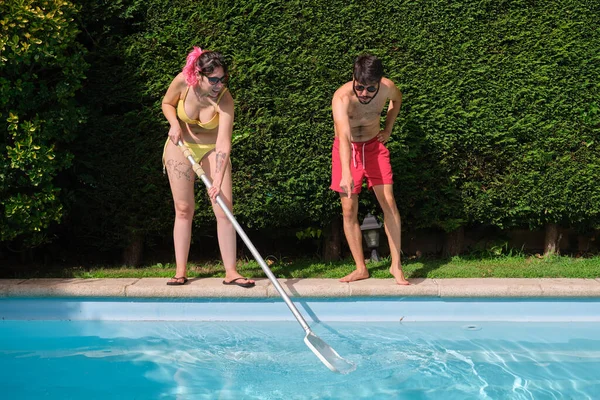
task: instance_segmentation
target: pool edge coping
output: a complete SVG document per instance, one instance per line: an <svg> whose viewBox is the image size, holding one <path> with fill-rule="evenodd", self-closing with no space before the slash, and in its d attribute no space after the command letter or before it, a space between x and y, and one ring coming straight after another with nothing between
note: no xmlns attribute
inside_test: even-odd
<svg viewBox="0 0 600 400"><path fill-rule="evenodd" d="M279 282L289 296L313 298L326 297L338 298L355 297L422 297L445 298L530 298L543 297L600 298L600 278L592 279L554 278L475 278L423 279L410 279L411 286L397 285L393 279L371 279L349 283L342 283L335 279L280 279ZM188 284L181 286L166 286L167 278L70 278L64 279L37 278L33 279L0 279L0 297L105 297L142 298L270 298L279 297L278 292L268 279L257 279L255 287L248 289L235 286L224 286L221 278L190 279Z"/></svg>

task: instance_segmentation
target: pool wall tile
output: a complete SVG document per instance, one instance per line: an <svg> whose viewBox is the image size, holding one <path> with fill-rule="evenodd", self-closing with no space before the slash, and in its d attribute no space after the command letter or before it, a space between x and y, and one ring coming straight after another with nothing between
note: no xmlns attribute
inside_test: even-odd
<svg viewBox="0 0 600 400"><path fill-rule="evenodd" d="M532 297L543 296L540 280L535 278L529 279L508 279L486 278L476 279L451 279L435 280L439 287L440 297Z"/></svg>
<svg viewBox="0 0 600 400"><path fill-rule="evenodd" d="M213 298L236 297L267 297L267 286L271 283L266 279L256 280L256 286L252 288L244 288L233 285L223 285L223 278L216 278L190 279L188 283L184 285L174 286L166 285L168 279L164 278L143 278L138 280L134 285L127 286L125 293L126 297L151 298L159 297L172 298L185 298L202 297Z"/></svg>
<svg viewBox="0 0 600 400"><path fill-rule="evenodd" d="M414 296L439 297L439 286L434 280L430 279L417 278L410 280L411 284L407 286L396 284L395 280L391 279L376 279L358 281L346 284L350 290L350 296Z"/></svg>
<svg viewBox="0 0 600 400"><path fill-rule="evenodd" d="M329 280L319 279L279 279L280 284L288 296L293 297L346 297L350 296L350 291L348 283L342 283L336 280L328 279ZM269 283L267 293L268 297L280 297L279 293L273 284Z"/></svg>
<svg viewBox="0 0 600 400"><path fill-rule="evenodd" d="M20 284L26 281L23 279L0 279L0 297L5 297L9 296L9 292L12 287Z"/></svg>
<svg viewBox="0 0 600 400"><path fill-rule="evenodd" d="M543 295L558 296L581 297L600 297L600 281L593 279L578 279L556 278L548 279L541 280L540 285L541 286Z"/></svg>
<svg viewBox="0 0 600 400"><path fill-rule="evenodd" d="M125 296L125 290L126 286L135 282L138 278L93 279L81 279L74 278L70 279L32 279L24 280L17 284L10 285L7 290L7 295L17 297L45 296L74 297L86 296L101 297L116 297Z"/></svg>
<svg viewBox="0 0 600 400"><path fill-rule="evenodd" d="M126 287L133 284L139 280L139 278L117 278L109 280L103 279L72 279L67 282L57 285L56 291L61 292L65 295L77 297L88 296L115 297L120 297L125 296Z"/></svg>
<svg viewBox="0 0 600 400"><path fill-rule="evenodd" d="M8 296L22 297L37 296L59 296L64 295L58 289L59 286L69 281L68 279L57 279L43 278L41 279L28 279L17 284L10 286L8 290Z"/></svg>
<svg viewBox="0 0 600 400"><path fill-rule="evenodd" d="M600 279L514 279L481 278L477 279L410 279L411 285L405 286L397 285L393 279L370 279L343 284L336 279L279 279L280 283L289 296L338 298L357 297L420 297L443 298L468 297L480 298L561 297L600 297ZM166 286L168 278L124 278L92 279L72 278L70 279L8 279L0 280L0 297L77 297L82 296L97 297L167 298L278 298L279 294L268 278L256 279L256 286L252 288L244 288L233 285L223 285L222 278L191 278L188 284L180 286Z"/></svg>

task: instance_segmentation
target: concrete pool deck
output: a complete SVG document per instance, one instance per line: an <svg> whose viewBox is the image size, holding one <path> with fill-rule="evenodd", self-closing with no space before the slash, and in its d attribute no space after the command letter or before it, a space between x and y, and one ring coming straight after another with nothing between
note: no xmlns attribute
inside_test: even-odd
<svg viewBox="0 0 600 400"><path fill-rule="evenodd" d="M290 297L422 297L445 298L477 297L496 298L538 297L579 297L600 297L600 279L534 278L523 279L519 278L425 279L409 279L411 286L397 286L392 279L372 279L343 284L335 279L280 279L279 281ZM184 286L166 286L167 278L122 278L90 279L72 278L70 279L0 279L0 297L113 297L136 298L256 298L280 297L268 278L256 279L256 286L250 289L222 285L222 278L193 278Z"/></svg>

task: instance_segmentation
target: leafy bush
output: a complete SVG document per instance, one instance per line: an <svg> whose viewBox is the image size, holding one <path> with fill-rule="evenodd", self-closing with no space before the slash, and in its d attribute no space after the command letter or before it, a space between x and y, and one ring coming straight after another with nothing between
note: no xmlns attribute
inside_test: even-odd
<svg viewBox="0 0 600 400"><path fill-rule="evenodd" d="M84 119L84 110L75 100L75 94L79 90L87 66L83 59L83 49L76 40L78 30L74 19L78 11L77 7L69 1L33 0L16 1L10 0L0 3L0 120L4 121L5 134L0 138L0 150L2 154L0 165L0 241L6 242L13 241L26 248L47 241L46 230L51 223L60 221L63 214L63 203L59 197L60 187L56 182L57 174L71 165L72 155L64 149L65 143L73 139L76 128Z"/></svg>

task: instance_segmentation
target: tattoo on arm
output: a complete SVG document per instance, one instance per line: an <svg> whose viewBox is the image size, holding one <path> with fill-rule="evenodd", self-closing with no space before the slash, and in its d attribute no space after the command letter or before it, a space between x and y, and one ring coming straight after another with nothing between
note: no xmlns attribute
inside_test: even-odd
<svg viewBox="0 0 600 400"><path fill-rule="evenodd" d="M218 173L220 173L224 167L225 160L228 154L221 151L219 151L216 155L216 168L215 172Z"/></svg>

